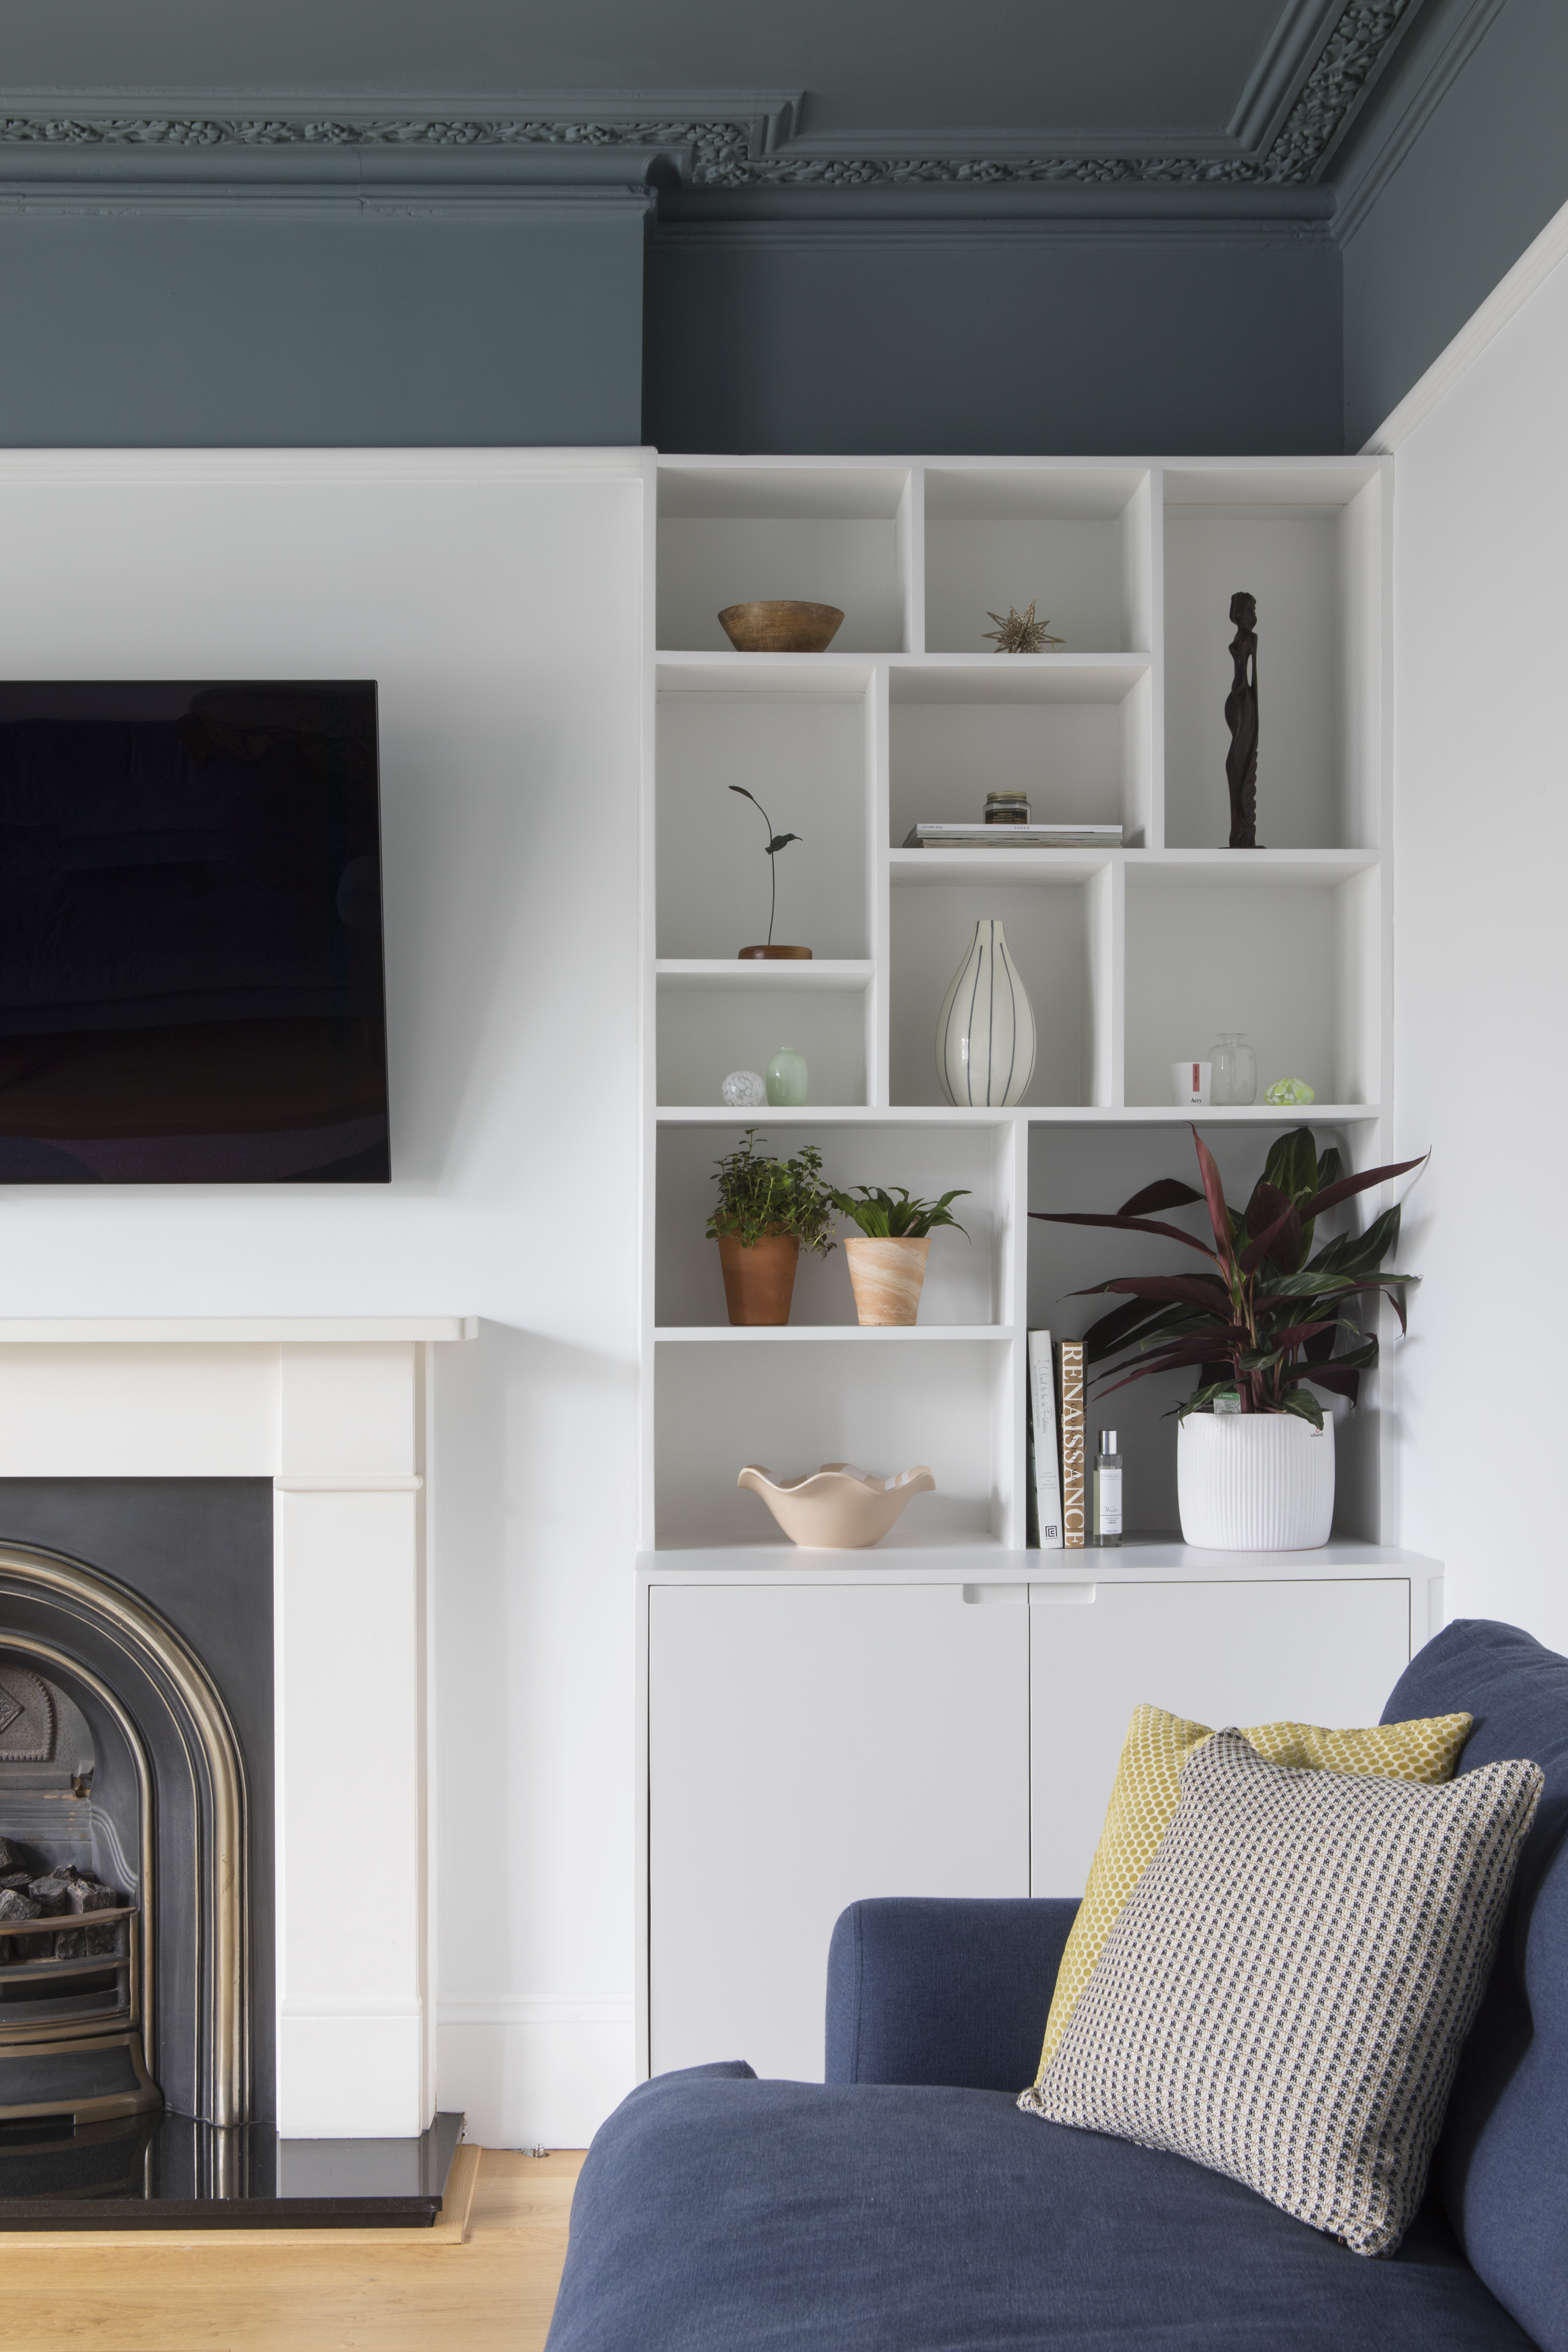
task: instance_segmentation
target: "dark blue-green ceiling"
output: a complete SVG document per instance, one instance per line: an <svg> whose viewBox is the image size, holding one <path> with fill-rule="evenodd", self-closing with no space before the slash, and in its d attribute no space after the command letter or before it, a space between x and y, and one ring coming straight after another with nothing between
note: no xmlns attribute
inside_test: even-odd
<svg viewBox="0 0 1568 2352"><path fill-rule="evenodd" d="M1568 8L1559 0L1009 0L962 9L948 0L791 0L789 6L594 0L542 8L504 0L10 0L0 46L0 441L659 440L665 446L931 449L1329 448L1360 442L1567 194Z"/></svg>

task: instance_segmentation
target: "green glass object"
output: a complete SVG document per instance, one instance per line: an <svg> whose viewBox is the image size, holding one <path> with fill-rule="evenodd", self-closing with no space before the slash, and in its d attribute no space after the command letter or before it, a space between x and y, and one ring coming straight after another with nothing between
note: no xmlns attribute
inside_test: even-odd
<svg viewBox="0 0 1568 2352"><path fill-rule="evenodd" d="M791 1045L783 1045L766 1066L766 1091L769 1104L775 1107L800 1107L807 1102L808 1066L803 1055Z"/></svg>
<svg viewBox="0 0 1568 2352"><path fill-rule="evenodd" d="M1274 1107L1288 1107L1307 1105L1315 1101L1315 1090L1303 1080L1280 1080L1268 1087L1265 1097L1266 1103Z"/></svg>

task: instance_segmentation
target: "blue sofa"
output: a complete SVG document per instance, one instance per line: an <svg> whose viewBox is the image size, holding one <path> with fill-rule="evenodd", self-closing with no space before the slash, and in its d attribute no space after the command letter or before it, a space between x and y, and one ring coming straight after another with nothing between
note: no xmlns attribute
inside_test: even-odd
<svg viewBox="0 0 1568 2352"><path fill-rule="evenodd" d="M1487 1999L1465 2051L1424 2211L1394 2258L1361 2259L1227 2179L1177 2158L1039 2121L1013 2105L1036 2069L1051 1982L1076 1906L1068 1902L879 1901L855 1905L837 1923L829 1957L826 2084L761 2081L740 2061L661 2076L634 2090L595 2137L576 2189L569 2252L546 2352L1415 2352L1568 2351L1568 1662L1510 1626L1478 1620L1451 1625L1415 1657L1390 1696L1385 1721L1468 1709L1477 1718L1460 1768L1524 1755L1547 1777Z"/></svg>

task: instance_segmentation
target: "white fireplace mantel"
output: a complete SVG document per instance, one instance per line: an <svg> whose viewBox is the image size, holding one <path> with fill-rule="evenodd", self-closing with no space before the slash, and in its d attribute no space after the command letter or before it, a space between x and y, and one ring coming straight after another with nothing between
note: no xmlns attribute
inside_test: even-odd
<svg viewBox="0 0 1568 2352"><path fill-rule="evenodd" d="M285 2135L304 2137L416 2136L435 2114L432 1903L430 1899L426 1349L475 1337L472 1317L0 1319L0 1477L271 1477L274 1482L278 2122Z"/></svg>

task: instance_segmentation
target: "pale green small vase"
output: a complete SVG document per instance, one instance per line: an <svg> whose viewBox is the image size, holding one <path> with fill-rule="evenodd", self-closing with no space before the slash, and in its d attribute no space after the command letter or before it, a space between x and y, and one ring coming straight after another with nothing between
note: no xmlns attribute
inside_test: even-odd
<svg viewBox="0 0 1568 2352"><path fill-rule="evenodd" d="M766 1066L766 1090L769 1104L775 1107L803 1107L807 1101L808 1071L805 1057L793 1046L784 1045L771 1058Z"/></svg>

